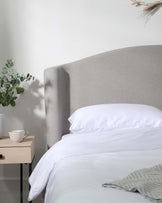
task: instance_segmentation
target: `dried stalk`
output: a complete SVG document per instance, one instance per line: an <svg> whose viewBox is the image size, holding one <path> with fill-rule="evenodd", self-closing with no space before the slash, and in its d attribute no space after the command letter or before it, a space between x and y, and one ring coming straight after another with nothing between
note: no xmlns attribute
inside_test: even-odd
<svg viewBox="0 0 162 203"><path fill-rule="evenodd" d="M143 3L139 1L134 0L130 0L132 1L132 5L139 6L143 5Z"/></svg>
<svg viewBox="0 0 162 203"><path fill-rule="evenodd" d="M130 0L132 1L132 5L135 5L137 7L138 6L142 6L145 8L143 10L147 12L152 12L152 11L157 9L162 5L162 1L157 1L153 3L147 3L139 1L134 0Z"/></svg>
<svg viewBox="0 0 162 203"><path fill-rule="evenodd" d="M145 6L144 11L153 11L151 10L158 8L161 4L162 6L162 2L156 2L154 3L150 3L146 5Z"/></svg>

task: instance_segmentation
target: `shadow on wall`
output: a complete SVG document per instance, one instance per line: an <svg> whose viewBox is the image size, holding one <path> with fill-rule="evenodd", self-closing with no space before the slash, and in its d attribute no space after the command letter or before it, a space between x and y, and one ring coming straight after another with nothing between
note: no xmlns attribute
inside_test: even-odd
<svg viewBox="0 0 162 203"><path fill-rule="evenodd" d="M40 84L39 80L35 80L28 86L23 95L18 99L17 98L16 107L8 107L2 108L1 107L0 112L5 114L5 136L9 135L8 134L8 131L15 129L24 129L24 130L29 132L29 134L35 136L36 154L33 166L33 168L40 158L44 153L46 148L45 127L44 103L44 95L43 97L44 86ZM1 165L2 170L2 174L1 174L4 179L14 179L18 177L19 177L19 165ZM26 177L28 177L28 173L27 171L28 167L24 166L25 172L24 170L25 176ZM10 185L8 185L6 180L6 184L9 190L10 190Z"/></svg>

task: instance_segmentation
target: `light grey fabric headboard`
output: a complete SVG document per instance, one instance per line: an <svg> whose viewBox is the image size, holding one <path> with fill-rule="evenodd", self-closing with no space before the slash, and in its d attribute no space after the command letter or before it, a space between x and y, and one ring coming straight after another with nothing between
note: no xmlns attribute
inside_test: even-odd
<svg viewBox="0 0 162 203"><path fill-rule="evenodd" d="M47 142L50 147L59 140L60 140L62 135L68 133L69 124L67 119L72 112L78 108L89 105L108 103L141 103L155 106L162 109L162 90L161 92L162 84L162 45L156 46L144 46L127 48L111 51L90 57L71 63L55 67L49 68L45 70L45 96L46 114L47 136Z"/></svg>

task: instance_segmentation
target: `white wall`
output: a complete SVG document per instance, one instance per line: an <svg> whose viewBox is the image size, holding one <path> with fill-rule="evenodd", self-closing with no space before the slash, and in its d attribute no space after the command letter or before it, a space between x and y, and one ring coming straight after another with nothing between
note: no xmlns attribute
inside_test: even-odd
<svg viewBox="0 0 162 203"><path fill-rule="evenodd" d="M136 8L132 6L130 0L76 0L4 0L0 0L0 6L3 11L3 18L0 20L5 23L0 27L3 31L1 41L2 45L6 45L5 49L5 53L1 54L0 58L1 64L6 58L13 57L15 60L17 65L17 69L24 72L30 72L38 77L43 82L43 71L46 67L64 63L109 50L121 47L131 46L145 44L160 44L162 40L161 36L162 32L161 25L162 10L152 17L152 18L146 25L145 19L141 17L140 8Z"/></svg>
<svg viewBox="0 0 162 203"><path fill-rule="evenodd" d="M118 48L132 46L152 44L162 44L162 27L161 23L162 15L162 9L157 13L146 24L146 19L141 16L141 8L136 8L132 6L130 0L53 0L0 0L0 65L4 64L6 59L11 58L15 60L17 71L25 73L30 72L38 79L19 100L16 108L4 108L0 107L0 112L5 112L6 118L6 135L8 130L16 128L23 128L30 131L36 138L37 161L44 152L45 148L45 140L44 136L45 132L44 107L43 96L43 90L41 86L43 83L43 72L45 68L52 66L69 62L95 54ZM9 166L0 166L0 178L14 177L18 176L17 168Z"/></svg>

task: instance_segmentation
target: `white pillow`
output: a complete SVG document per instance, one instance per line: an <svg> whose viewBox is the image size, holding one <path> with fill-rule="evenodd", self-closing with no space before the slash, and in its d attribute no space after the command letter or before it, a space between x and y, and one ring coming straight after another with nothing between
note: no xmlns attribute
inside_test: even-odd
<svg viewBox="0 0 162 203"><path fill-rule="evenodd" d="M100 132L120 128L135 128L154 127L158 127L162 126L162 111L152 106L145 105L139 104L99 104L101 105L96 105L84 107L77 110L71 115L69 119L68 119L71 124L70 131L73 133L79 133Z"/></svg>

